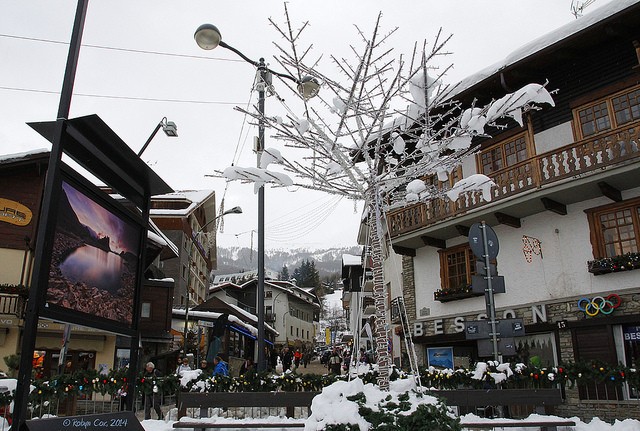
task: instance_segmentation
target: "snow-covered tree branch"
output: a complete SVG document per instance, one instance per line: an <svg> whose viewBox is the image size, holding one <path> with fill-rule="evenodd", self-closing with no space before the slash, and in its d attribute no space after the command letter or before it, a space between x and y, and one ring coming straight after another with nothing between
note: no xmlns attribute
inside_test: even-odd
<svg viewBox="0 0 640 431"><path fill-rule="evenodd" d="M446 72L431 65L437 57L448 54L443 50L448 38L443 40L440 33L433 44L416 44L408 58L395 54L386 44L396 29L384 33L380 14L369 35L359 27L354 27L360 43L350 46L353 57L348 59L330 55L328 62L321 56L312 61L312 46L300 47L300 36L307 23L298 31L294 30L285 3L285 22L282 26L270 20L285 43L276 43L278 54L276 61L285 70L299 80L308 73L323 85L317 98L302 101L299 113L283 103L288 112L285 118L277 116L263 116L256 110L237 109L265 126L267 131L282 147L264 149L258 167L230 167L219 174L227 179L254 182L257 189L267 183L279 186L297 186L335 194L365 202L374 276L374 299L376 303L376 344L380 369L380 386L386 387L390 360L387 350L387 329L382 266L385 210L428 200L445 194L452 200L469 191L481 191L484 200L490 200L493 183L487 176L476 174L462 180L448 190L426 186L423 178L436 174L440 181L448 180L448 173L478 149L473 144L474 137L486 135L485 127L498 125L497 120L509 118L522 125L523 113L544 104L554 105L553 99L543 84L532 83L485 106L462 107L455 99L455 88L443 84ZM291 81L282 79L283 83L292 90ZM277 95L276 88L270 87L269 93Z"/></svg>

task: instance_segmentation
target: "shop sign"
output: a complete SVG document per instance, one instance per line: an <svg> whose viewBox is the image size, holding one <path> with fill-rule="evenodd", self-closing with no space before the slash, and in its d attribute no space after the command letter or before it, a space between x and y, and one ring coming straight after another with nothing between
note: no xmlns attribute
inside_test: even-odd
<svg viewBox="0 0 640 431"><path fill-rule="evenodd" d="M420 321L414 322L413 327L413 336L416 337L424 336L427 331L426 324L431 322L433 331L432 332L433 335L441 335L445 333L444 326L444 319L435 319L428 322ZM532 314L532 323L548 322L545 304L539 304L531 306ZM462 316L453 317L452 333L460 333L465 331L465 324L466 318ZM516 314L514 309L508 309L503 311L502 316L502 320L507 319L516 319ZM488 319L486 313L481 313L476 316L476 320Z"/></svg>
<svg viewBox="0 0 640 431"><path fill-rule="evenodd" d="M628 341L638 343L640 343L640 326L624 326L623 329L623 335L624 341Z"/></svg>
<svg viewBox="0 0 640 431"><path fill-rule="evenodd" d="M19 226L25 226L29 224L32 219L32 211L24 205L18 202L0 197L0 221L1 221Z"/></svg>

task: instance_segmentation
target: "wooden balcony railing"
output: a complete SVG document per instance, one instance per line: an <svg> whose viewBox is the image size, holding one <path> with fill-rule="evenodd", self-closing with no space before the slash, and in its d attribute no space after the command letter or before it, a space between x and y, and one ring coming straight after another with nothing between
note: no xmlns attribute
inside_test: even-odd
<svg viewBox="0 0 640 431"><path fill-rule="evenodd" d="M497 186L492 189L492 203L531 189L539 189L567 178L582 177L608 167L615 166L640 157L640 121L610 132L576 142L566 146L538 155L490 175ZM489 204L482 199L480 192L469 192L461 195L457 201L453 202L446 198L435 198L427 202L392 210L387 213L390 235L393 238L465 213L471 210Z"/></svg>

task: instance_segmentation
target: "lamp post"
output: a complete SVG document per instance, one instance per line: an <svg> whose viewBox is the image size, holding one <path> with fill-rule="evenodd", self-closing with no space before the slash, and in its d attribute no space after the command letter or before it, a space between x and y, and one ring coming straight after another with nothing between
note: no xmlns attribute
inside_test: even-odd
<svg viewBox="0 0 640 431"><path fill-rule="evenodd" d="M259 79L256 87L258 92L258 109L260 116L258 126L258 141L256 146L257 162L259 167L262 153L265 147L264 133L265 127L264 119L265 109L265 87L271 83L271 74L295 82L298 91L305 100L309 99L317 95L320 86L315 78L308 76L298 79L288 74L274 71L267 67L264 58L260 58L257 62L249 58L235 48L222 41L221 34L217 27L211 24L202 24L196 31L194 35L195 41L202 49L211 50L219 46L232 51L248 63L256 67ZM258 241L257 298L258 338L257 342L258 356L257 370L262 372L265 368L264 338L265 334L264 315L264 184L258 189Z"/></svg>
<svg viewBox="0 0 640 431"><path fill-rule="evenodd" d="M167 120L167 117L164 117L157 125L143 146L137 154L139 158L146 149L161 127L165 134L169 137L178 137L177 131L177 127L175 123Z"/></svg>
<svg viewBox="0 0 640 431"><path fill-rule="evenodd" d="M188 318L190 297L189 293L191 278L191 269L190 267L191 263L192 251L195 245L192 243L189 248L187 263L188 267L188 272L186 292L185 321L183 335L183 343L184 355L186 352L188 330ZM243 212L241 207L237 206L225 211L203 225L197 232L192 235L192 242L195 242L200 234L212 223L224 216L228 214L240 214Z"/></svg>

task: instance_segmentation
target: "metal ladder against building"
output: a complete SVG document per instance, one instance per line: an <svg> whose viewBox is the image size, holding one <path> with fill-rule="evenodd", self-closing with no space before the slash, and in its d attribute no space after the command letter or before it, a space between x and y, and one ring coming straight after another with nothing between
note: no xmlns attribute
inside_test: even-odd
<svg viewBox="0 0 640 431"><path fill-rule="evenodd" d="M398 302L400 322L403 329L405 346L409 359L409 363L411 371L415 377L418 390L421 391L421 380L417 362L417 357L415 349L415 344L413 343L412 336L409 324L409 321L404 303L404 298L398 297Z"/></svg>

